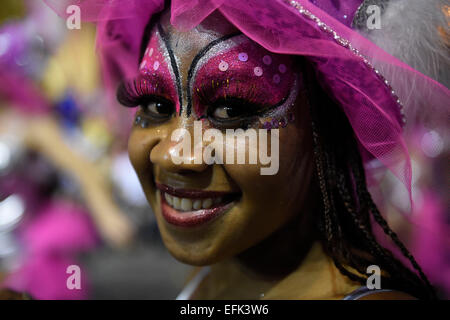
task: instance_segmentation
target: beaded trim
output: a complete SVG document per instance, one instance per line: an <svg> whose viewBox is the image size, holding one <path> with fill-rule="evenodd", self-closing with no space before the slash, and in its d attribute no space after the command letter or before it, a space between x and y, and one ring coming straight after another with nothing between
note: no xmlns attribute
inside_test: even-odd
<svg viewBox="0 0 450 320"><path fill-rule="evenodd" d="M324 23L317 17L309 11L296 1L292 1L286 0L285 2L291 6L298 10L298 12L307 18L314 21L321 30L326 32L331 35L338 44L350 50L354 54L358 57L362 59L366 66L372 70L387 87L390 91L398 106L401 116L402 124L405 125L406 123L406 119L403 110L403 106L399 98L396 94L394 90L389 83L390 82L381 75L381 74L364 55L361 54L358 49L354 48L349 41L343 38L337 34L334 30Z"/></svg>

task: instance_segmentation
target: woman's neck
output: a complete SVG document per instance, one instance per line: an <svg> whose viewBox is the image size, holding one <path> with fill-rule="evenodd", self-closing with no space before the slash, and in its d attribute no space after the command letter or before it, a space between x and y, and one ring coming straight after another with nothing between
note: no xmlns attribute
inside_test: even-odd
<svg viewBox="0 0 450 320"><path fill-rule="evenodd" d="M299 268L317 238L316 234L311 227L313 214L303 214L295 217L283 227L259 243L231 259L212 265L210 273L203 283L203 290L197 290L207 294L205 298L256 299L264 297L265 293L287 276Z"/></svg>
<svg viewBox="0 0 450 320"><path fill-rule="evenodd" d="M228 260L211 266L209 274L204 279L191 298L196 299L340 299L360 287L360 284L349 280L338 271L331 260L322 249L320 242L315 242L297 267L286 275L278 277L269 277L265 274L258 273L244 265L236 259Z"/></svg>
<svg viewBox="0 0 450 320"><path fill-rule="evenodd" d="M192 299L334 299L340 299L360 286L360 284L350 281L338 271L330 257L326 255L318 238L318 233L314 231L314 211L310 214L298 215L283 227L258 244L248 249L235 257L211 266L209 273L197 289Z"/></svg>

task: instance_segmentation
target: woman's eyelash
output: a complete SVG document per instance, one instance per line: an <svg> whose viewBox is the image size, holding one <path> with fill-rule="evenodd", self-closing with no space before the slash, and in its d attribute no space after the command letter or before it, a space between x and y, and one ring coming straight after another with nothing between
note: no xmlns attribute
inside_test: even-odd
<svg viewBox="0 0 450 320"><path fill-rule="evenodd" d="M147 79L143 78L134 79L121 82L117 90L116 96L119 103L126 107L135 107L155 98L160 97L167 100L171 100L169 96L163 93L157 83L153 83Z"/></svg>
<svg viewBox="0 0 450 320"><path fill-rule="evenodd" d="M213 117L213 113L215 109L221 107L242 108L242 114L241 118L264 117L275 109L283 105L286 101L288 97L283 98L281 101L274 105L263 105L249 102L239 98L232 97L220 98L215 101L210 103L206 110L198 119L209 118Z"/></svg>
<svg viewBox="0 0 450 320"><path fill-rule="evenodd" d="M130 90L130 86L129 83L125 82L121 82L118 87L116 94L117 99L120 104L126 107L135 107L139 105L139 101L138 101L140 97L136 95L136 91Z"/></svg>
<svg viewBox="0 0 450 320"><path fill-rule="evenodd" d="M210 107L208 108L208 112L212 111L209 109L216 109L214 108L225 106L239 108L245 108L246 113L257 113L259 109L260 110L264 108L264 106L246 100L241 98L232 97L229 97L225 98L220 98L215 101L210 103Z"/></svg>
<svg viewBox="0 0 450 320"><path fill-rule="evenodd" d="M238 80L230 81L228 79L220 81L212 80L204 83L194 89L197 101L194 108L199 118L205 115L208 117L211 110L215 107L224 106L228 106L246 109L242 111L249 116L263 117L273 112L278 108L283 106L288 98L290 92L286 92L286 95L276 102L276 97L272 96L260 88L255 84L249 84Z"/></svg>

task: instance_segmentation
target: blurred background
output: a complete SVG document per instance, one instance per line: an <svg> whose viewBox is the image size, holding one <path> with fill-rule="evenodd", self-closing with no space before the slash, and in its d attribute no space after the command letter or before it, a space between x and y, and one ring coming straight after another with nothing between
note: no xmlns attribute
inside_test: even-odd
<svg viewBox="0 0 450 320"><path fill-rule="evenodd" d="M0 8L0 284L19 292L26 292L34 299L173 299L180 292L190 268L173 259L162 244L153 215L129 161L126 148L128 129L133 111L121 108L105 94L95 50L95 26L84 23L80 30L68 30L64 21L39 0L2 0ZM79 265L81 272L81 290L67 290L66 280L70 275L65 272L70 265Z"/></svg>
<svg viewBox="0 0 450 320"><path fill-rule="evenodd" d="M106 93L95 51L95 26L83 23L81 30L69 30L64 22L40 0L2 0L0 8L0 286L25 293L36 299L174 299L182 287L191 268L174 260L162 244L153 215L129 162L126 149L127 137L133 111L119 107ZM414 127L408 129L407 140L412 157L414 173L413 186L415 209L408 214L409 197L389 174L382 173L383 188L374 196L391 200L380 210L386 213L389 222L413 252L442 297L450 298L450 217L448 192L450 183L449 152L447 128ZM68 277L67 266L78 265L81 271L81 290L68 290L66 283Z"/></svg>

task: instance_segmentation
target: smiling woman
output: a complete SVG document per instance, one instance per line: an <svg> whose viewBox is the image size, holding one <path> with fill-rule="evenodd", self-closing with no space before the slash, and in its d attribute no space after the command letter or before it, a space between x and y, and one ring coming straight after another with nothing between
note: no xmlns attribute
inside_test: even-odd
<svg viewBox="0 0 450 320"><path fill-rule="evenodd" d="M428 299L435 297L433 289L417 262L383 218L369 193L367 183L374 181L369 164L380 163L392 171L410 191L411 168L402 135L404 122L403 107L413 109L424 102L422 92L433 93L430 103L439 108L444 106L448 90L386 53L350 28L352 18L358 15L361 0L324 2L320 7L306 0L292 1L226 1L211 0L192 3L147 1L121 12L111 3L107 20L99 13L100 46L109 76L119 64L122 81L117 93L118 100L126 107L138 107L128 146L130 158L153 210L165 245L176 258L188 264L204 266L180 297L191 299L343 299L357 299L370 293L358 288L366 284L368 267L375 265L381 267L382 291L370 292L371 298L390 299L413 297ZM223 150L235 150L249 160L257 151L248 140L252 129L258 135L276 133L279 144L279 167L274 175L261 175L262 162L228 162L218 155L212 163L203 160L203 151L219 141ZM378 242L372 230L373 223L381 228L410 265L406 266ZM198 121L202 132L213 129L217 134L239 129L243 134L236 146L234 139L195 139ZM172 134L180 129L194 137L180 162L172 160L179 150L178 142ZM401 101L411 93L411 86L403 86L408 80L421 86L414 91L417 99L409 99L404 107ZM247 147L238 151L239 142Z"/></svg>
<svg viewBox="0 0 450 320"><path fill-rule="evenodd" d="M162 121L152 113L155 95L143 94L140 99L145 99L137 116L148 121L148 127L135 126L129 139L129 155L155 212L163 239L173 255L184 262L197 265L213 264L243 252L283 226L300 211L306 217L313 213L303 208L311 203L309 192L313 174L312 143L304 95L299 94L286 106L285 101L294 84L294 75L300 73L300 66L295 67L293 57L274 54L262 48L245 36L236 34L235 28L218 13L212 14L198 27L188 32L179 32L170 25L168 10L159 17L154 18L148 26L149 38L144 40L148 45L144 52L140 73L146 75L150 85L161 87L153 77L168 79L164 85L170 87L173 95L163 97L174 107L171 112L161 112L166 118ZM296 103L296 120L280 132L280 142L286 146L280 155L282 162L277 174L269 177L260 174L260 164L216 164L208 165L201 159L196 159L196 153L180 165L173 162L172 156L177 146L171 139L171 132L180 128L193 132L195 120L201 119L206 129L241 128L244 121L246 128L262 128L262 123L271 118L287 116L287 109L292 109ZM276 83L272 80L280 65L286 66L283 81ZM225 141L224 149L234 149L234 141ZM305 234L311 233L309 226L305 225ZM266 72L256 72L258 67ZM253 152L252 148L246 148L247 152ZM120 88L119 97L124 95Z"/></svg>

